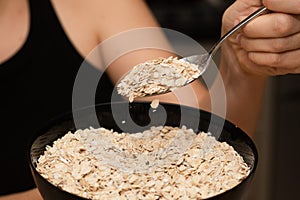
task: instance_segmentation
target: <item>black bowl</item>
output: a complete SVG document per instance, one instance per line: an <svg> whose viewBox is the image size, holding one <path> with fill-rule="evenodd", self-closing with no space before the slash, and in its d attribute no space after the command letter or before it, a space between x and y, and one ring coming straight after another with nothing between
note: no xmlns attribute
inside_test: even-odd
<svg viewBox="0 0 300 200"><path fill-rule="evenodd" d="M37 186L41 194L45 200L66 200L83 200L84 198L71 194L58 188L50 183L39 174L36 170L37 160L43 153L46 145L51 145L56 140L61 137L69 131L74 131L80 128L87 128L91 126L95 128L102 127L122 132L126 131L133 132L141 131L148 128L153 125L181 126L185 124L188 128L192 128L196 132L202 131L216 133L218 141L225 141L235 149L243 158L250 167L251 171L248 177L235 187L227 191L208 199L220 199L237 200L242 198L245 194L248 188L257 166L258 158L256 147L251 139L240 129L231 123L222 118L205 111L200 110L188 107L171 104L161 103L157 109L152 109L149 102L129 103L123 102L110 104L99 104L94 107L90 107L78 110L75 112L62 115L51 121L41 129L37 133L30 142L30 147L28 153L28 157L33 176Z"/></svg>

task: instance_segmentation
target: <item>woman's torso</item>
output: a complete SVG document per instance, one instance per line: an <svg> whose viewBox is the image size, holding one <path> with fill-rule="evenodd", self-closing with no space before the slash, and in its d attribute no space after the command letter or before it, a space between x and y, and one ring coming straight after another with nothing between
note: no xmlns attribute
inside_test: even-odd
<svg viewBox="0 0 300 200"><path fill-rule="evenodd" d="M6 34L7 38L1 37L3 44L0 48L0 87L1 97L0 101L1 117L1 142L0 149L2 161L1 170L5 175L1 180L0 194L3 194L27 189L33 186L33 182L30 173L26 159L26 155L27 141L36 129L53 117L67 111L70 111L72 107L72 89L76 74L86 55L97 45L98 41L92 30L85 26L84 18L76 15L74 9L72 11L67 9L69 0L65 1L54 0L52 3L48 0L12 0L13 3L19 3L19 7L12 17L9 13L0 17L0 29L14 27L10 31L15 34ZM110 100L110 93L113 87L110 83L101 89L103 94L97 102L106 102ZM105 75L101 82L109 82L109 80ZM10 25L4 26L10 20ZM17 8L12 6L7 11L13 8Z"/></svg>

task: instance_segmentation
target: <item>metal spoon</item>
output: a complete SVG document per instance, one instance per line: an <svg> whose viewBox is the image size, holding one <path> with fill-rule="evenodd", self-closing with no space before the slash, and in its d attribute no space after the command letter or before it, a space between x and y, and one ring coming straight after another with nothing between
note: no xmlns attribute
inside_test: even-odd
<svg viewBox="0 0 300 200"><path fill-rule="evenodd" d="M213 57L221 46L224 41L234 33L237 31L249 22L258 16L259 16L268 12L268 10L267 8L263 6L251 14L246 18L240 22L240 23L235 26L222 37L219 39L209 51L209 52L204 54L196 55L191 56L182 58L181 60L186 61L190 63L198 65L198 66L200 70L201 71L199 76L201 76L207 69ZM192 82L193 80L187 83L187 84Z"/></svg>

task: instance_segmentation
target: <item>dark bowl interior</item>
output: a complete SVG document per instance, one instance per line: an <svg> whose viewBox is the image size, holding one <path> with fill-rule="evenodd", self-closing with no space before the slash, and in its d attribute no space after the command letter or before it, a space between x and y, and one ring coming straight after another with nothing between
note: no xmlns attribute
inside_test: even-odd
<svg viewBox="0 0 300 200"><path fill-rule="evenodd" d="M244 196L254 174L258 160L257 150L252 140L240 129L231 123L220 117L204 111L188 107L171 104L160 103L160 106L154 110L150 107L150 102L144 102L134 103L120 102L111 104L99 104L94 107L90 107L78 110L73 113L68 113L54 119L40 129L33 138L30 143L28 154L29 163L37 186L41 194L45 200L61 199L76 200L85 199L64 191L56 187L43 178L35 169L37 160L43 153L46 145L51 145L56 140L61 137L69 131L74 131L80 128L87 128L91 126L97 128L100 126L109 129L113 129L121 132L128 131L133 133L150 127L154 125L159 125L178 126L185 125L189 128L193 128L195 132L203 131L210 132L214 135L214 131L221 130L217 137L218 141L225 141L230 145L240 154L251 169L249 176L238 185L230 190L208 199L240 199Z"/></svg>

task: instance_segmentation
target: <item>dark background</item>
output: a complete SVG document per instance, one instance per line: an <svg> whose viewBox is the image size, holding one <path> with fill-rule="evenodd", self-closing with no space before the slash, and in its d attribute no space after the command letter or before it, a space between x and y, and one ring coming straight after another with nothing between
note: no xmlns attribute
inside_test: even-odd
<svg viewBox="0 0 300 200"><path fill-rule="evenodd" d="M191 0L187 1L173 0L148 0L146 1L152 10L154 14L159 21L162 27L171 29L176 30L190 36L195 39L201 39L205 38L212 39L218 38L220 34L221 20L223 11L234 1L232 0Z"/></svg>
<svg viewBox="0 0 300 200"><path fill-rule="evenodd" d="M249 188L249 197L246 199L265 200L291 200L296 199L298 192L300 176L299 167L300 163L299 148L298 142L300 139L300 75L286 75L269 78L260 121L255 138L255 142L259 152L259 165L251 188ZM201 45L210 47L220 36L222 14L229 5L235 1L231 0L191 0L187 1L171 0L148 0L147 2L160 23L162 27L179 31L189 36L198 41Z"/></svg>

